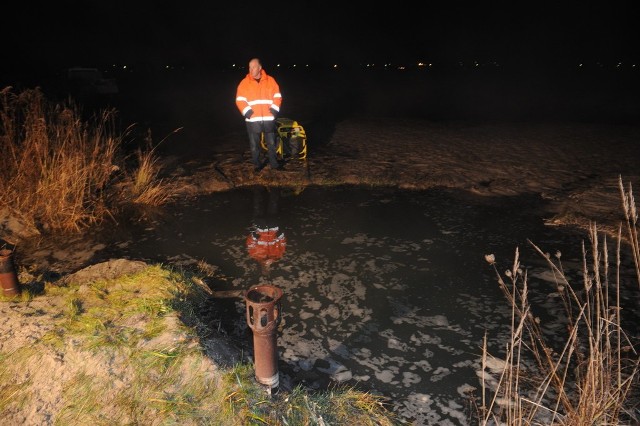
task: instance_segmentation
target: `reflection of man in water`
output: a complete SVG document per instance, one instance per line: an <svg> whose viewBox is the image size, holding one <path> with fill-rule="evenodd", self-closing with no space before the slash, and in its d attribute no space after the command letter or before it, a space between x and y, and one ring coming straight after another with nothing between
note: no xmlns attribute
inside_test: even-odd
<svg viewBox="0 0 640 426"><path fill-rule="evenodd" d="M280 232L277 220L279 192L278 188L257 187L253 187L253 224L252 229L246 241L248 251L250 256L260 263L263 275L268 276L270 271L270 267L272 263L280 259L284 254L286 247L286 239L283 233Z"/></svg>
<svg viewBox="0 0 640 426"><path fill-rule="evenodd" d="M280 192L278 187L271 188L263 186L254 186L252 190L253 192L253 223L255 226L266 227L269 225L277 225L278 205Z"/></svg>

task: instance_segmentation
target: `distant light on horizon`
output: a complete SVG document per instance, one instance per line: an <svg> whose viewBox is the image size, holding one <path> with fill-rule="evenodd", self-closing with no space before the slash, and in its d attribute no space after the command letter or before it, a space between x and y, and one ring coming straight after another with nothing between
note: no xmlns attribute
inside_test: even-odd
<svg viewBox="0 0 640 426"><path fill-rule="evenodd" d="M441 61L437 62L419 61L368 62L354 63L347 62L343 63L321 63L279 62L274 64L280 71L285 69L296 71L303 69L307 70L334 69L358 69L371 71L386 69L406 71L429 72L438 70L443 71L454 68L465 69L471 72L478 72L491 69L506 71L525 68L529 66L528 64L503 64L491 59L483 60L471 60L467 61L458 59L453 61ZM631 61L617 60L585 60L566 63L546 63L540 60L538 64L531 64L531 66L543 66L550 70L567 68L583 72L608 71L614 71L618 73L631 72L638 72L640 63ZM142 72L154 69L169 71L184 71L196 68L193 64L187 65L182 64L162 63L150 67L135 63L122 64L123 63L108 63L103 66L104 71L111 70L115 72L119 70L129 72ZM238 63L231 63L227 65L220 65L224 69L247 69Z"/></svg>
<svg viewBox="0 0 640 426"><path fill-rule="evenodd" d="M321 69L327 67L334 69L351 68L355 67L364 70L388 69L409 71L446 70L452 66L472 71L476 70L493 69L510 69L525 68L530 65L506 65L495 60L490 59L486 60L458 60L451 62L444 61L436 62L419 61L415 62L410 61L406 62L399 61L378 63L376 62L363 62L358 64L342 63L321 64L297 63L292 62L286 63L278 63L276 66L281 69L298 70L303 69ZM577 62L570 64L548 64L549 69L561 69L568 66L573 69L592 70L596 68L604 70L629 71L637 71L640 64L636 63L621 61L589 61ZM545 61L539 61L540 66L545 66Z"/></svg>

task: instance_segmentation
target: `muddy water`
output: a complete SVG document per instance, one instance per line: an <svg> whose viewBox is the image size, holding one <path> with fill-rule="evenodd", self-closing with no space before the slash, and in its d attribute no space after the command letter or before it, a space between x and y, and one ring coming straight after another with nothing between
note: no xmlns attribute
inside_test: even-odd
<svg viewBox="0 0 640 426"><path fill-rule="evenodd" d="M487 334L489 351L499 356L508 340L511 310L484 255L495 254L500 272L510 268L517 247L523 268L529 273L530 296L550 335L562 342L561 302L552 296L556 290L544 261L527 242L528 238L550 254L560 250L565 270L580 284L582 232L546 227L537 211L541 201L534 196L498 199L481 198L458 192L436 190L413 192L390 189L309 187L301 191L255 187L208 195L169 208L164 216L151 223L115 230L102 255L190 265L203 261L215 267L208 284L220 295L238 294L256 284L272 284L283 290L281 323L278 329L278 354L281 385L289 387L299 384L322 390L338 382L388 396L400 418L420 424L472 424L467 395L480 395L478 375L483 337ZM251 351L251 333L245 321L245 301L240 297L224 297L215 308L220 327ZM258 251L259 230L276 230Z"/></svg>
<svg viewBox="0 0 640 426"><path fill-rule="evenodd" d="M544 227L537 197L490 199L473 197L457 192L437 191L412 192L365 188L307 188L298 193L290 190L243 189L210 195L172 206L154 220L112 228L107 239L93 246L98 253L58 249L51 262L75 257L78 263L93 263L115 256L174 264L194 265L202 261L214 266L214 278L207 281L218 294L236 294L257 283L270 283L283 289L283 318L278 337L281 383L323 388L337 382L388 395L400 417L421 424L470 424L467 394L478 390L481 340L487 332L490 351L499 355L509 335L510 309L496 283L494 272L484 260L484 254L495 253L501 271L510 268L516 246L520 248L521 260L530 277L531 296L540 307L536 314L553 320L561 317L548 269L527 243L528 238L550 253L561 250L564 266L579 283L584 232ZM278 76L284 91L287 114L301 121L316 141L329 140L325 135L339 119L354 115L386 116L390 112L402 118L418 112L431 119L558 119L637 121L636 92L619 83L619 75L595 87L591 80L570 79L571 84L558 80L559 91L545 85L505 84L495 76L433 79L410 74L393 81L327 77L323 75L295 76L282 73ZM245 132L232 104L239 75L231 74L195 79L120 79L122 93L116 104L126 123L137 122L142 130L152 126L155 139L173 135L159 147L168 152L190 150L202 157L202 145L214 144L222 132ZM247 246L254 226L276 228L286 241L271 264L268 277ZM244 303L240 298L223 298L216 307L220 326L250 349L250 333L245 322ZM559 335L563 325L556 320L545 325L550 335Z"/></svg>

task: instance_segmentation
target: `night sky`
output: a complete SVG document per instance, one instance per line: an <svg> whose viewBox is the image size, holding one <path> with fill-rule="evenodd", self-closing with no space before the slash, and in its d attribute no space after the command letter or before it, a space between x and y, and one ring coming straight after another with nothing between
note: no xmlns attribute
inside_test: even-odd
<svg viewBox="0 0 640 426"><path fill-rule="evenodd" d="M631 2L450 2L388 2L383 6L319 2L235 1L199 2L101 1L24 3L3 7L2 33L4 71L37 67L98 66L108 64L180 65L198 67L227 66L234 63L245 64L251 56L259 56L267 63L337 63L344 64L478 61L520 65L543 63L552 66L585 62L640 64L640 15L631 8Z"/></svg>

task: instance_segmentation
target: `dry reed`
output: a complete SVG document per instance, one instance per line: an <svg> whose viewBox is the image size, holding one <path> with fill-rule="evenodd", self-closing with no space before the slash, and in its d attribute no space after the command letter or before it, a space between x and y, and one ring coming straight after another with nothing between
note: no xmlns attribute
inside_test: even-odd
<svg viewBox="0 0 640 426"><path fill-rule="evenodd" d="M158 205L167 200L162 182L157 180L159 170L153 151L138 152L140 168L131 172L124 171L124 161L121 146L126 133L118 134L115 127L115 109L104 110L96 114L88 121L82 119L79 107L72 104L51 104L38 88L25 90L19 93L14 92L10 86L0 91L0 208L5 208L32 228L47 231L77 231L99 223L112 215L112 211L122 202L148 203ZM133 187L135 191L121 191L116 182L122 183L126 186ZM127 179L134 180L130 185Z"/></svg>
<svg viewBox="0 0 640 426"><path fill-rule="evenodd" d="M155 154L155 149L152 145L152 140L149 133L145 139L146 145L145 149L138 148L135 153L135 166L132 171L128 173L128 177L125 182L124 189L127 195L127 199L136 204L141 204L149 206L159 206L168 202L171 198L171 192L167 191L168 183L160 177L161 169L159 159Z"/></svg>
<svg viewBox="0 0 640 426"><path fill-rule="evenodd" d="M626 192L620 178L620 187L629 238L623 239L621 225L618 231L615 256L615 271L610 270L610 255L606 235L601 242L596 223L589 226L590 251L583 242L582 286L578 289L570 283L560 261L561 253L557 252L554 259L529 240L536 252L544 257L556 280L556 293L561 299L567 315L567 333L564 345L558 348L549 343L542 330L540 317L534 316L530 300L527 273L521 266L517 249L512 267L502 275L498 271L493 254L485 257L493 267L500 287L512 307L511 328L511 340L506 344L504 359L496 358L488 354L486 340L483 348L482 369L481 424L531 425L544 424L565 425L588 424L592 425L635 424L639 421L636 405L638 400L638 371L640 360L632 342L633 336L625 330L621 304L621 288L623 284L621 270L623 241L628 241L638 280L640 284L637 218L631 187Z"/></svg>

